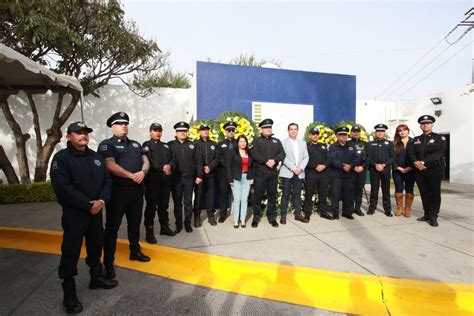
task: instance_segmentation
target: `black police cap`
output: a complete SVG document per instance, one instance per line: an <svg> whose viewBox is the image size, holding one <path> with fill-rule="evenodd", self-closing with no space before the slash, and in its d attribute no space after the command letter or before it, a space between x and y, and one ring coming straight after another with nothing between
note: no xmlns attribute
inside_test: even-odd
<svg viewBox="0 0 474 316"><path fill-rule="evenodd" d="M124 112L118 112L109 117L106 123L108 127L110 127L114 124L119 123L129 123L129 116Z"/></svg>
<svg viewBox="0 0 474 316"><path fill-rule="evenodd" d="M73 122L68 126L67 130L67 134L69 134L73 132L76 132L80 130L85 130L89 133L90 133L94 130L90 128L84 123L82 122Z"/></svg>
<svg viewBox="0 0 474 316"><path fill-rule="evenodd" d="M153 130L161 130L163 129L161 124L157 122L153 122L150 126L150 128L148 129Z"/></svg>
<svg viewBox="0 0 474 316"><path fill-rule="evenodd" d="M436 121L434 117L430 115L423 115L418 118L418 123L434 123Z"/></svg>
<svg viewBox="0 0 474 316"><path fill-rule="evenodd" d="M235 122L231 121L228 122L223 125L223 127L225 130L230 129L236 129L237 125Z"/></svg>
<svg viewBox="0 0 474 316"><path fill-rule="evenodd" d="M361 127L357 125L354 125L353 127L352 125L351 132L359 132L361 131Z"/></svg>
<svg viewBox="0 0 474 316"><path fill-rule="evenodd" d="M311 128L309 131L309 134L319 134L320 132L320 131L317 127L313 127L315 128Z"/></svg>
<svg viewBox="0 0 474 316"><path fill-rule="evenodd" d="M386 131L388 128L388 126L384 124L381 123L376 125L375 124L374 129L376 131Z"/></svg>
<svg viewBox="0 0 474 316"><path fill-rule="evenodd" d="M338 128L337 128L335 132L337 133L335 134L348 134L349 130L346 126L342 126Z"/></svg>
<svg viewBox="0 0 474 316"><path fill-rule="evenodd" d="M206 124L201 124L198 129L199 131L207 129L208 130L210 130L210 127Z"/></svg>
<svg viewBox="0 0 474 316"><path fill-rule="evenodd" d="M273 123L274 123L272 119L266 118L268 119L265 119L259 123L259 127L262 128L268 127L272 127Z"/></svg>
<svg viewBox="0 0 474 316"><path fill-rule="evenodd" d="M177 131L188 131L190 127L191 126L187 123L183 121L181 121L179 122L174 125L174 129Z"/></svg>

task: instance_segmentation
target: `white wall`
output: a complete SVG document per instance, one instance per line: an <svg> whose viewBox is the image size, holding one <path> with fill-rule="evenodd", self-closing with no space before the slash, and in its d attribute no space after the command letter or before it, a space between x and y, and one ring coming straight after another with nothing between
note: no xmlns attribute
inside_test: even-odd
<svg viewBox="0 0 474 316"><path fill-rule="evenodd" d="M90 148L95 150L99 142L112 136L110 130L106 125L107 118L115 112L124 111L130 116L129 137L140 142L149 139L149 125L153 122L158 120L164 127L163 141L171 140L175 134L172 125L181 120L189 121L192 117L196 117L195 109L190 108L191 89L173 89L165 88L159 89L152 95L146 98L139 97L131 92L125 85L110 85L100 90L100 98L89 96L84 99L84 118L88 126L95 130L90 137ZM11 96L8 100L10 106L24 133L28 132L32 136L28 143L28 151L30 172L34 172L35 154L35 137L33 127L31 110L24 93L15 96ZM36 95L35 99L39 113L41 126L43 131L50 126L56 103L57 95L50 93L43 95ZM4 148L18 175L15 144L13 135L1 111L0 114L0 142ZM78 105L67 123L63 127L63 134L66 134L65 130L70 122L80 120L80 109ZM65 147L65 136L57 146L57 150ZM0 177L6 183L5 175L0 171ZM63 104L71 99L67 98ZM43 142L47 136L43 135Z"/></svg>
<svg viewBox="0 0 474 316"><path fill-rule="evenodd" d="M429 114L435 116L434 112L437 110L442 110L440 117L438 117L433 130L438 133L450 133L450 182L454 183L474 185L474 157L472 148L474 148L473 130L474 118L473 108L474 104L474 83L469 85L422 97L410 102L396 102L374 101L363 100L357 101L356 116L357 122L365 126L370 132L376 123L387 123L391 137L398 123L404 123L408 125L412 131L412 135L419 135L421 131L417 122L418 117L424 114ZM429 98L440 97L443 103L439 105L434 105Z"/></svg>

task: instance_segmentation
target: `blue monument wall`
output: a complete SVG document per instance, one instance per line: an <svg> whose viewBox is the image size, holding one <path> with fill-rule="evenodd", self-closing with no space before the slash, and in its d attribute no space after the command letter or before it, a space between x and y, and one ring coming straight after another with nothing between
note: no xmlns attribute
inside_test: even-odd
<svg viewBox="0 0 474 316"><path fill-rule="evenodd" d="M313 120L325 122L331 125L342 120L355 120L356 94L356 77L352 75L346 75L300 71L267 68L242 66L204 62L197 62L196 76L197 82L197 119L212 119L224 111L239 111L251 117L252 113L252 102L261 102L306 104L314 106Z"/></svg>

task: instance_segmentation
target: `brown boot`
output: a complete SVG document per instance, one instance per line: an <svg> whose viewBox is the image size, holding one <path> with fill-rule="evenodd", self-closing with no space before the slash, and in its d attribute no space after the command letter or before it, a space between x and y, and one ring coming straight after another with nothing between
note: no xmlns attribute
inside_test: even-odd
<svg viewBox="0 0 474 316"><path fill-rule="evenodd" d="M406 193L405 199L405 203L404 216L408 218L411 216L411 209L414 198L414 194L410 193Z"/></svg>
<svg viewBox="0 0 474 316"><path fill-rule="evenodd" d="M395 193L395 197L397 208L395 212L395 216L398 216L402 215L403 211L403 193Z"/></svg>

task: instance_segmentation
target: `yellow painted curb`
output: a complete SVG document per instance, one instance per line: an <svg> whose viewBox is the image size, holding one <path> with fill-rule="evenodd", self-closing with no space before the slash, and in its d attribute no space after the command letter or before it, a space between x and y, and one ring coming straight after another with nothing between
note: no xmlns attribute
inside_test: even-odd
<svg viewBox="0 0 474 316"><path fill-rule="evenodd" d="M282 264L267 263L231 258L164 246L143 244L143 251L152 257L152 262L142 263L128 260L129 251L127 240L118 240L115 265L188 283L240 294L344 313L372 315L474 315L474 285L452 284L447 283L373 276L361 274L328 271ZM33 229L0 227L0 248L17 249L43 253L60 254L61 232ZM83 248L82 257L85 253Z"/></svg>

